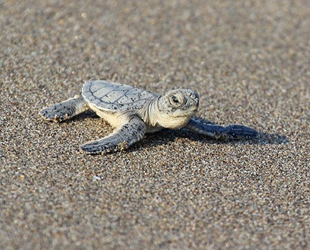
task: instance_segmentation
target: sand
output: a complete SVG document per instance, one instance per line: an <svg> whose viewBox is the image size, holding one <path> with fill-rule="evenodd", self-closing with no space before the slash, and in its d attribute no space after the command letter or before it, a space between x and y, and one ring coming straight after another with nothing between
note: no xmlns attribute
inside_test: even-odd
<svg viewBox="0 0 310 250"><path fill-rule="evenodd" d="M259 1L158 1L55 1L8 1L0 1L0 236L0 249L309 249L310 235L310 127L310 0ZM81 143L107 135L113 129L90 111L67 122L59 124L43 122L37 114L41 108L78 94L83 83L91 79L106 79L136 86L159 93L179 87L195 89L201 96L199 115L219 124L243 124L257 129L260 133L259 139L249 141L218 142L184 130L172 131L167 130L150 135L127 151L108 155L85 156L78 150Z"/></svg>

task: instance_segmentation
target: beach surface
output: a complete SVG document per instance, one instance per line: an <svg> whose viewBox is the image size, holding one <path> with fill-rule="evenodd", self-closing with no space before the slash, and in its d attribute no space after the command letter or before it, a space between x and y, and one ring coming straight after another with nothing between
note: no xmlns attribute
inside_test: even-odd
<svg viewBox="0 0 310 250"><path fill-rule="evenodd" d="M83 0L72 1L13 1L0 1L0 249L258 249L310 249L310 12L310 0L233 1L176 0L170 1ZM198 115L221 125L242 124L257 129L260 134L256 140L219 142L193 133L185 129L175 131L167 130L149 135L126 151L107 155L88 156L81 153L78 148L82 143L108 135L114 129L90 111L69 121L58 124L43 121L38 114L42 108L80 93L83 83L92 79L104 79L131 85L158 93L181 87L195 90L200 96L200 107Z"/></svg>

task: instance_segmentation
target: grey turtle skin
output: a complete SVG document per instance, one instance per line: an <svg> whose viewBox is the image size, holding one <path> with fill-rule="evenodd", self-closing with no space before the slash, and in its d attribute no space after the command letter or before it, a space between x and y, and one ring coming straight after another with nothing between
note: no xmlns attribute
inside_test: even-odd
<svg viewBox="0 0 310 250"><path fill-rule="evenodd" d="M257 137L257 133L254 129L240 125L229 125L224 127L216 124L211 124L206 120L195 117L199 104L199 97L197 93L188 89L180 89L168 91L163 96L130 86L102 80L88 81L83 85L82 94L40 110L40 115L47 121L61 122L69 119L87 110L91 109L99 116L105 120L115 128L113 133L99 140L91 141L80 146L81 150L87 154L102 154L126 149L133 144L141 140L146 133L152 133L165 128L174 129L185 128L218 140L243 139L249 139Z"/></svg>

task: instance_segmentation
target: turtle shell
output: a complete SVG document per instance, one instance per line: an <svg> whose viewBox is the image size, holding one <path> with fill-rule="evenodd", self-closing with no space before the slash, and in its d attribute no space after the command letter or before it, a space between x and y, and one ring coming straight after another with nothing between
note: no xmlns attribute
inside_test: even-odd
<svg viewBox="0 0 310 250"><path fill-rule="evenodd" d="M102 110L111 111L123 111L137 109L141 109L151 100L157 97L158 95L147 91L130 86L103 80L98 80L94 81L89 81L84 84L82 89L82 93L84 100L93 105L97 108Z"/></svg>

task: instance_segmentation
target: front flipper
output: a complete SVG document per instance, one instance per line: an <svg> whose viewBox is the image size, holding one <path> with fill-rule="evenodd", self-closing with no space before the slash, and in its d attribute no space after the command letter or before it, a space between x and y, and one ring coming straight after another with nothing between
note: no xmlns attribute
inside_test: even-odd
<svg viewBox="0 0 310 250"><path fill-rule="evenodd" d="M124 150L133 144L141 140L146 132L146 125L139 117L135 116L130 119L128 123L124 124L121 128L117 130L110 135L104 138L94 141L85 144L80 147L82 151L83 151L87 154L102 154Z"/></svg>
<svg viewBox="0 0 310 250"><path fill-rule="evenodd" d="M73 97L75 98L71 98L60 103L57 103L51 106L45 108L41 110L39 114L46 120L48 121L61 122L69 119L76 115L77 115L89 109L89 107L83 98L84 97L78 96Z"/></svg>
<svg viewBox="0 0 310 250"><path fill-rule="evenodd" d="M208 123L202 119L201 120L193 118L192 117L186 127L187 128L198 133L208 136L217 140L221 140L242 139L251 139L256 137L258 133L257 132L257 131L251 128L241 125L229 125L224 127L216 124L212 124Z"/></svg>

